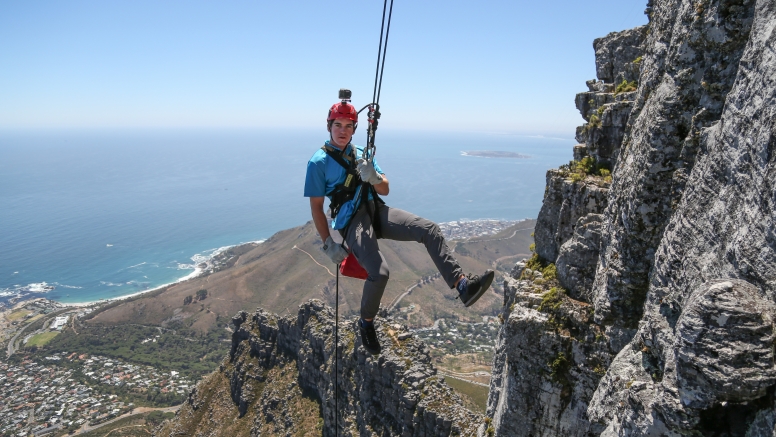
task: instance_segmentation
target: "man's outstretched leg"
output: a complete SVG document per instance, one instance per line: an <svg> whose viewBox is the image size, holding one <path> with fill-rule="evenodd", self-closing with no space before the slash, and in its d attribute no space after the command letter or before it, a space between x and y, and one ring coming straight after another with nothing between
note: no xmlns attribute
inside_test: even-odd
<svg viewBox="0 0 776 437"><path fill-rule="evenodd" d="M429 255L445 281L451 289L455 288L459 293L459 297L466 307L470 306L476 302L490 286L495 273L491 270L486 270L482 276L469 274L465 276L460 266L447 245L441 231L436 223L400 209L383 206L379 209L383 238L400 241L415 241L424 245Z"/></svg>

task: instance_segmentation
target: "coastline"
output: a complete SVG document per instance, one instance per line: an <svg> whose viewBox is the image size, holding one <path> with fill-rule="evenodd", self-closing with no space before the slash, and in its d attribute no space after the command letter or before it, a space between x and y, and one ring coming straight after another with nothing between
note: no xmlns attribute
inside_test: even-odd
<svg viewBox="0 0 776 437"><path fill-rule="evenodd" d="M231 258L222 256L231 250L249 245L254 247L262 243L267 240L263 240L250 241L228 246L224 246L214 250L207 258L196 264L194 270L186 275L173 281L151 288L120 296L83 302L62 302L47 298L43 292L36 295L28 295L30 299L23 299L27 296L20 296L19 300L5 305L5 308L0 307L0 310L10 309L22 303L37 299L46 299L55 302L64 307L83 308L134 298L141 295L159 290L172 285L184 282L215 271Z"/></svg>
<svg viewBox="0 0 776 437"><path fill-rule="evenodd" d="M98 304L109 303L132 298L148 293L156 291L172 285L180 283L196 278L205 274L213 272L231 257L220 257L229 250L243 247L248 245L255 247L267 240L256 240L223 247L217 249L205 260L196 265L192 272L172 282L160 285L156 287L126 295L107 299L101 299L97 301L68 303L60 303L65 306L78 307L86 307Z"/></svg>
<svg viewBox="0 0 776 437"><path fill-rule="evenodd" d="M120 296L80 302L63 302L45 297L45 293L39 293L17 296L17 300L12 300L5 304L0 303L0 311L5 311L25 302L36 299L44 299L49 300L65 307L84 308L130 299L199 277L203 275L213 273L222 267L232 257L224 256L229 251L249 245L254 247L267 240L264 239L240 243L215 249L206 259L198 260L191 259L196 263L193 271L175 280L147 289ZM479 219L470 219L462 218L454 221L438 223L444 232L447 239L454 240L464 237L472 237L472 235L459 235L460 231L466 234L475 233L485 235L496 232L500 229L532 219L526 218L514 220L483 218ZM490 224L493 229L483 230L479 225Z"/></svg>

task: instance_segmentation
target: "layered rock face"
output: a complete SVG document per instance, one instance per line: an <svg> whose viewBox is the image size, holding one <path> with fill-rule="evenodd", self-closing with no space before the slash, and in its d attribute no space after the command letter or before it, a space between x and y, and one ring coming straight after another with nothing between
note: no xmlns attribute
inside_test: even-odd
<svg viewBox="0 0 776 437"><path fill-rule="evenodd" d="M735 4L708 2L698 21L709 12L724 20L712 28L715 40L723 44L747 34L746 45L734 40L733 51L723 50L709 57L735 58L741 45L739 60L734 66L723 63L731 72L716 77L731 85L724 98L724 106L715 107L711 98L706 111L722 114L707 127L698 129L692 168L679 178L674 177L675 185L681 185L681 195L670 200L675 203L651 263L644 313L636 336L614 361L589 410L592 418L608 425L604 435L642 435L663 430L664 435L685 435L694 431L706 435L775 435L776 412L774 408L773 295L776 273L774 229L776 176L773 153L776 142L776 55L776 4L771 1L742 1ZM617 393L623 404L617 403L611 393Z"/></svg>
<svg viewBox="0 0 776 437"><path fill-rule="evenodd" d="M485 430L478 435L517 436L581 436L594 435L604 429L586 418L588 403L613 355L603 333L592 321L592 306L569 298L558 292L546 289L536 273L519 264L505 284L504 325L498 337L492 375L487 414L492 419L491 432Z"/></svg>
<svg viewBox="0 0 776 437"><path fill-rule="evenodd" d="M485 423L483 417L464 408L460 399L437 373L430 360L427 347L383 313L377 326L383 353L375 357L365 351L354 328L354 319L340 324L338 371L335 375L335 321L332 309L317 300L312 300L300 307L297 317L279 317L259 309L252 315L242 312L233 318L235 326L230 354L219 370L198 385L180 411L175 421L166 425L157 435L240 435L263 436L292 435L355 436L454 436L472 435ZM300 416L301 405L305 405L305 395L308 400L304 417L313 418L313 428L303 429L305 419ZM216 403L227 404L214 409ZM220 389L225 395L213 394Z"/></svg>
<svg viewBox="0 0 776 437"><path fill-rule="evenodd" d="M776 3L772 0L656 0L648 2L648 26L612 34L594 43L598 80L588 82L589 91L577 95L576 104L588 124L578 129L573 163L548 173L546 194L535 232L537 256L520 264L505 285L504 327L499 338L487 413L497 436L599 435L607 436L776 436L776 380L774 287L776 283L776 169Z"/></svg>
<svg viewBox="0 0 776 437"><path fill-rule="evenodd" d="M636 101L614 170L612 185L605 216L601 255L594 283L597 322L635 328L642 316L644 300L649 286L649 273L667 224L677 212L677 207L685 193L685 186L699 155L707 152L702 144L705 130L719 122L726 99L742 66L740 62L750 34L755 8L755 0L721 1L659 0L650 5L649 33L646 37Z"/></svg>

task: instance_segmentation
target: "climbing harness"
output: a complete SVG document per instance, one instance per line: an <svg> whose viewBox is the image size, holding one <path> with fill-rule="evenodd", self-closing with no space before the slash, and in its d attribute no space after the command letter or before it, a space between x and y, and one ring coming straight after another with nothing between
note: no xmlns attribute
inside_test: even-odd
<svg viewBox="0 0 776 437"><path fill-rule="evenodd" d="M336 230L345 229L349 222L352 215L357 207L358 196L357 195L362 186L360 177L355 166L355 153L351 146L349 154L339 150L325 143L321 149L332 159L345 169L346 173L346 180L341 184L337 185L330 194L330 214L333 220L332 224L332 228ZM343 209L343 215L339 214L341 209Z"/></svg>
<svg viewBox="0 0 776 437"><path fill-rule="evenodd" d="M372 103L367 104L356 113L356 118L363 110L368 108L367 146L364 150L364 159L371 162L376 154L375 135L381 114L379 103L392 14L393 0L390 1L390 5L388 9L388 0L384 0L383 10L374 87L373 92ZM372 220L373 228L377 237L381 237L379 218L379 205L384 202L380 199L372 185L359 179L361 190L360 195ZM337 265L335 301L335 376L334 380L335 388L335 436L339 435L338 369L339 355L338 327L339 283L339 277L341 265ZM349 90L340 90L341 106L350 100L351 94ZM374 201L374 212L368 200L369 193L372 193ZM342 212L342 203L337 206L336 214L332 208L333 217ZM349 166L343 165L345 160L333 158L349 172ZM349 219L342 234L346 236L350 223ZM350 173L346 178L345 183L350 182ZM388 12L388 18L386 27L386 8ZM353 198L357 197L357 193L353 192ZM352 260L357 264L357 260L353 256ZM383 41L384 29L385 31L385 40ZM349 254L348 259L353 255Z"/></svg>

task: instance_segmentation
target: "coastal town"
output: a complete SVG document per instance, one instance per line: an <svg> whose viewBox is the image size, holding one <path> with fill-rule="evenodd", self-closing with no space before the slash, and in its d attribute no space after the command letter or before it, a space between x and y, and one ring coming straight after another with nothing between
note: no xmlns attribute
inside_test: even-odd
<svg viewBox="0 0 776 437"><path fill-rule="evenodd" d="M486 316L482 323L465 323L450 319L438 319L432 327L411 330L432 349L432 356L469 354L467 353L482 353L487 357L492 357L492 353L500 325L498 318Z"/></svg>
<svg viewBox="0 0 776 437"><path fill-rule="evenodd" d="M520 222L520 220L502 220L490 219L468 220L462 219L462 220L440 223L438 225L445 238L449 240L460 240L475 237L485 237L489 235L493 235L503 230Z"/></svg>
<svg viewBox="0 0 776 437"><path fill-rule="evenodd" d="M27 359L27 350L44 345L75 319L82 318L98 307L100 303L87 307L72 307L50 300L40 298L17 303L14 307L0 310L0 336L6 344L6 360L0 363L0 436L28 436L61 435L74 432L85 427L92 427L131 411L139 404L167 406L182 401L194 383L176 371L162 371L151 366L131 364L118 359L78 352L61 352ZM158 338L150 337L146 341L155 342Z"/></svg>
<svg viewBox="0 0 776 437"><path fill-rule="evenodd" d="M40 436L77 430L85 426L94 426L133 410L136 404L127 400L127 396L113 393L108 388L123 388L123 392L149 396L155 393L174 393L180 401L194 384L174 371L163 373L149 366L138 366L100 356L71 353L59 353L46 357L43 363L24 360L18 364L0 363L0 436Z"/></svg>

